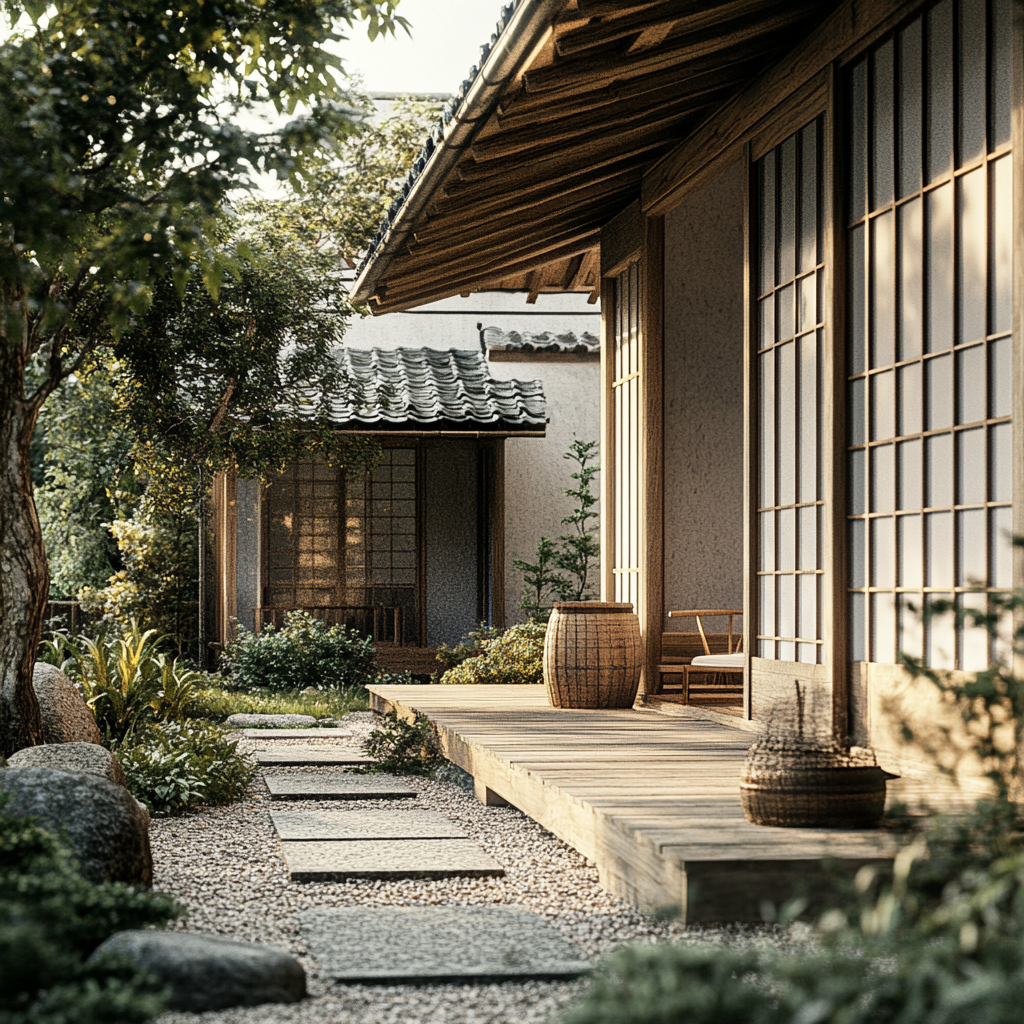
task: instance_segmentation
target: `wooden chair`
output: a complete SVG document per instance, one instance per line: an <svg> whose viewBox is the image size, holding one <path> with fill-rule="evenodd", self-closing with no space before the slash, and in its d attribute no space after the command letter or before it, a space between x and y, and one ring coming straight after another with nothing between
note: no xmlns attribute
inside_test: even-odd
<svg viewBox="0 0 1024 1024"><path fill-rule="evenodd" d="M701 696L727 697L742 696L742 680L745 659L742 653L742 634L734 631L734 617L743 615L742 609L697 609L668 612L670 618L695 618L698 634L676 633L663 633L662 663L657 666L658 679L656 693L662 693L666 675L682 675L682 701L689 704L691 695L697 695L691 684L690 675L735 677L736 681L723 684L707 684L699 688ZM723 634L710 634L705 631L702 617L725 616L728 621L728 631ZM695 646L699 636L700 647Z"/></svg>

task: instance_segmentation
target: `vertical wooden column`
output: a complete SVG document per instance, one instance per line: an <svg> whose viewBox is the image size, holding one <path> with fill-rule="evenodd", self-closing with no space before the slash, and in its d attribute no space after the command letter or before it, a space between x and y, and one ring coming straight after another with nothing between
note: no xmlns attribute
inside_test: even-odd
<svg viewBox="0 0 1024 1024"><path fill-rule="evenodd" d="M831 677L833 734L840 743L849 739L850 715L846 551L846 358L846 238L844 204L845 189L843 144L845 135L842 114L840 71L835 65L830 71L824 127L822 228L823 226L825 330L823 351L821 444L822 492L825 508L821 545L824 574L821 603L825 666Z"/></svg>
<svg viewBox="0 0 1024 1024"><path fill-rule="evenodd" d="M645 664L642 688L643 694L654 693L658 680L656 667L661 660L661 637L664 626L664 316L664 217L645 219L642 264L641 326L640 355L642 415L641 434L641 514L640 589L641 597L640 624L645 650Z"/></svg>
<svg viewBox="0 0 1024 1024"><path fill-rule="evenodd" d="M1024 536L1024 0L1012 0L1012 115L1011 138L1013 167L1012 316L1012 375L1013 379L1012 400L1012 495L1013 499L1012 530L1014 537ZM1013 585L1016 589L1024 586L1024 549L1017 547L1014 551ZM1024 673L1024 657L1017 655L1014 660L1014 670L1018 676ZM1024 626L1024 612L1014 625L1018 629Z"/></svg>
<svg viewBox="0 0 1024 1024"><path fill-rule="evenodd" d="M614 408L612 400L612 385L614 377L615 310L613 278L603 277L601 283L601 315L600 384L601 391L600 406L600 468L600 596L602 601L613 601L615 591L613 574L615 526L615 491L614 484L616 469L614 454Z"/></svg>
<svg viewBox="0 0 1024 1024"><path fill-rule="evenodd" d="M759 532L757 528L757 508L759 488L759 384L757 374L757 310L756 306L759 238L754 228L757 184L750 144L743 149L745 179L744 210L744 251L746 255L744 277L743 412L744 421L743 477L743 617L742 621L743 649L748 654L744 674L743 718L752 719L752 658L758 655L757 642L760 597L758 585Z"/></svg>

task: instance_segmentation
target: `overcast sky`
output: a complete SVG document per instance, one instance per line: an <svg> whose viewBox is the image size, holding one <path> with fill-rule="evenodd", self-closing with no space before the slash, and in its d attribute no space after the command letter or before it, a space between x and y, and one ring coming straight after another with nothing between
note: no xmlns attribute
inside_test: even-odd
<svg viewBox="0 0 1024 1024"><path fill-rule="evenodd" d="M371 43L366 37L364 29L357 27L339 51L349 72L361 72L368 92L453 93L479 58L479 48L494 32L503 0L401 0L396 11L411 22L411 38L401 31L396 38L378 39Z"/></svg>

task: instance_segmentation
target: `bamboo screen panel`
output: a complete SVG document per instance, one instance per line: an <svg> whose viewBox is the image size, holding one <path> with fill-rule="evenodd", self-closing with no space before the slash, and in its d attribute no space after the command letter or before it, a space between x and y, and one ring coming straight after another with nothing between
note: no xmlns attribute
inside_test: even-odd
<svg viewBox="0 0 1024 1024"><path fill-rule="evenodd" d="M822 661L821 599L822 595L821 533L824 509L821 486L821 408L824 325L822 285L824 271L822 237L822 118L818 118L765 155L757 164L759 226L758 249L757 373L759 400L759 437L758 560L759 602L757 652L763 658L814 664Z"/></svg>
<svg viewBox="0 0 1024 1024"><path fill-rule="evenodd" d="M612 407L613 423L614 506L613 578L614 582L614 601L632 603L635 610L639 609L640 511L641 470L640 463L640 411L641 393L640 364L640 314L641 272L639 262L634 262L615 279L613 297Z"/></svg>
<svg viewBox="0 0 1024 1024"><path fill-rule="evenodd" d="M987 667L991 653L984 630L957 630L952 615L922 625L921 608L929 601L953 596L965 606L986 608L986 592L1011 586L1011 308L1010 3L1006 0L942 0L852 67L848 80L851 172L848 195L850 320L848 363L848 530L852 660L894 664L900 651L924 657L932 666L975 670Z"/></svg>

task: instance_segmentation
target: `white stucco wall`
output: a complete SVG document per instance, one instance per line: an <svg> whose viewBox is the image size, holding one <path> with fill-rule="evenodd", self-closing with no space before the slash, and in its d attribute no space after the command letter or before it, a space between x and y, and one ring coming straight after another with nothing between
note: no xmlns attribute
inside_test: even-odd
<svg viewBox="0 0 1024 1024"><path fill-rule="evenodd" d="M573 501L561 493L571 482L569 476L575 465L562 458L574 440L598 440L600 425L600 371L598 362L550 362L539 360L488 363L494 379L540 380L543 384L550 420L545 438L516 438L506 441L505 517L506 617L509 624L525 618L518 606L523 584L521 575L511 564L517 558L533 562L540 537L556 538L566 530L559 521L572 510ZM586 294L541 294L535 304L527 304L525 294L492 292L442 300L405 313L398 312L352 322L344 343L353 348L380 348L415 347L480 349L478 326L537 333L545 331L600 334L600 305L588 303Z"/></svg>

